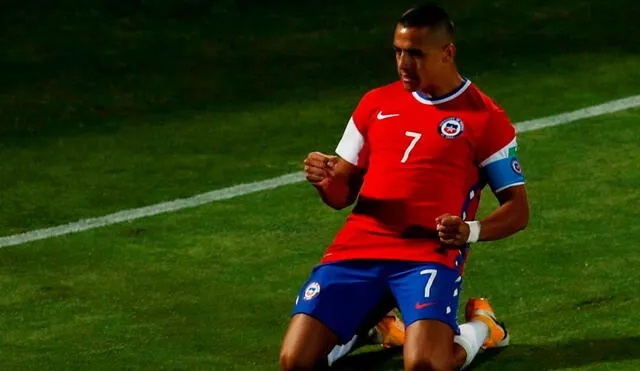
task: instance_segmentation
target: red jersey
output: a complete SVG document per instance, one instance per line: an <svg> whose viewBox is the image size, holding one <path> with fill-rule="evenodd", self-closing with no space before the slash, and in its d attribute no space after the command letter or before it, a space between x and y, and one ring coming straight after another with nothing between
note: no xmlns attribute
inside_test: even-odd
<svg viewBox="0 0 640 371"><path fill-rule="evenodd" d="M459 88L444 97L430 99L418 92L407 92L399 81L373 90L364 96L352 116L336 151L339 156L366 171L358 200L346 223L324 255L322 263L350 259L383 259L434 262L453 267L461 253L459 249L442 246L437 235L435 218L447 213L472 220L476 214L481 188L486 184L481 168L497 160L506 160L515 150L515 130L504 111L466 79ZM523 183L518 162L511 165L514 175L494 181L496 187L505 187Z"/></svg>

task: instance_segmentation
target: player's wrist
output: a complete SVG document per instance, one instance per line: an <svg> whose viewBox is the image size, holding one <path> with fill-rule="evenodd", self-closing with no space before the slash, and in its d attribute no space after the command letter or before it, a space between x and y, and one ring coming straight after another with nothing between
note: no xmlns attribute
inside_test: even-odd
<svg viewBox="0 0 640 371"><path fill-rule="evenodd" d="M478 241L480 237L481 226L479 221L468 221L464 222L468 225L469 229L469 234L466 242L469 243L474 243Z"/></svg>

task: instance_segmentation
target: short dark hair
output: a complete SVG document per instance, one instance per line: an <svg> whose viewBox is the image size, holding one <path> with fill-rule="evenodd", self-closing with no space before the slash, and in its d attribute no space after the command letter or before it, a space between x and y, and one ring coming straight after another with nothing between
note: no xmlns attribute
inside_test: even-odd
<svg viewBox="0 0 640 371"><path fill-rule="evenodd" d="M437 5L431 3L412 8L405 12L397 22L404 27L412 27L421 28L423 27L439 31L443 31L452 38L454 37L454 25L449 16L444 9Z"/></svg>

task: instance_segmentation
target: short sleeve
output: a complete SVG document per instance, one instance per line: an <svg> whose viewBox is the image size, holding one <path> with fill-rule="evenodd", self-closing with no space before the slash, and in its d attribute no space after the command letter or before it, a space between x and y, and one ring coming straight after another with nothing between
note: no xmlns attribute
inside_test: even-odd
<svg viewBox="0 0 640 371"><path fill-rule="evenodd" d="M361 168L366 168L368 164L369 151L366 139L367 135L366 131L372 116L376 110L374 91L366 94L361 100L348 122L342 137L336 149L336 153L342 158L352 164Z"/></svg>

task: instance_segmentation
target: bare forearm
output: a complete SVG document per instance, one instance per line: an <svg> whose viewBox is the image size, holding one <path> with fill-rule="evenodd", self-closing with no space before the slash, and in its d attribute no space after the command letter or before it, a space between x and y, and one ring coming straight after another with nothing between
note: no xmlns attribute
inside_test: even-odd
<svg viewBox="0 0 640 371"><path fill-rule="evenodd" d="M363 181L364 171L343 159L336 156L330 156L317 152L311 152L304 161L306 178L317 189L322 199L326 204L335 209L342 209L352 204L355 200L358 194Z"/></svg>
<svg viewBox="0 0 640 371"><path fill-rule="evenodd" d="M324 187L316 186L315 187L318 191L324 203L333 208L339 210L344 208L350 205L354 202L356 194L351 189L346 179L339 178L334 180Z"/></svg>
<svg viewBox="0 0 640 371"><path fill-rule="evenodd" d="M489 241L502 239L510 236L523 229L527 226L529 217L529 210L525 203L524 207L515 200L510 200L503 204L487 217L480 221L481 228L479 241Z"/></svg>

